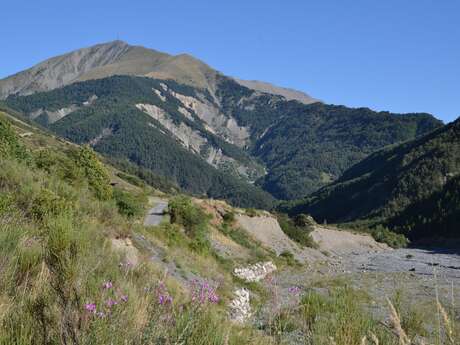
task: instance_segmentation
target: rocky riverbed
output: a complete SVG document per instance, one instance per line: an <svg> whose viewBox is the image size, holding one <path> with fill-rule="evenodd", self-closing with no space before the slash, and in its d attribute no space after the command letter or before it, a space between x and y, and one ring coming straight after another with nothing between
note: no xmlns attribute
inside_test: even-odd
<svg viewBox="0 0 460 345"><path fill-rule="evenodd" d="M406 272L411 272L416 275L429 277L433 279L436 274L437 279L450 281L456 283L460 283L460 250L426 249L409 248L405 249L390 250L381 252L360 253L356 255L351 254L343 262L343 267L347 270L354 272L383 272L387 273Z"/></svg>

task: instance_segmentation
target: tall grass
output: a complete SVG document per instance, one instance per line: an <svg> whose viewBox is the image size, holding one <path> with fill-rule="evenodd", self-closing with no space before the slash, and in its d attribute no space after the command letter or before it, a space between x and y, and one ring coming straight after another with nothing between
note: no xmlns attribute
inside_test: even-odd
<svg viewBox="0 0 460 345"><path fill-rule="evenodd" d="M198 344L226 344L258 343L258 336L250 330L241 329L229 323L218 305L207 304L196 306L185 291L170 294L175 298L167 305L160 301L157 291L163 276L148 262L141 262L135 267L125 265L123 256L112 251L110 247L110 239L116 236L130 236L131 223L120 211L130 216L131 199L125 197L113 199L110 185L102 163L93 161L98 158L86 148L81 152L38 151L30 153L17 141L7 150L3 150L0 159L0 344L28 345L33 344L169 344L177 343ZM27 161L23 159L24 151L32 158ZM8 135L15 137L11 130Z"/></svg>

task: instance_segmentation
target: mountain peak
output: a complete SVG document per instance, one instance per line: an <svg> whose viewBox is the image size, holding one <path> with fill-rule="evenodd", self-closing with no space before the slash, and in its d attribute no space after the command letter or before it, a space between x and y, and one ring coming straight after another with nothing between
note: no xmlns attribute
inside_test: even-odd
<svg viewBox="0 0 460 345"><path fill-rule="evenodd" d="M211 94L216 88L216 76L220 73L202 61L191 55L186 53L171 55L141 46L133 45L118 39L113 41L106 42L73 51L63 55L51 58L24 71L0 80L0 100L5 98L12 94L28 95L37 92L48 91L79 81L104 78L114 75L128 75L145 76L160 79L172 79L179 83L210 90ZM283 96L288 100L294 99L306 104L317 102L317 100L302 92L277 86L259 81L247 81L235 79L239 84L257 91Z"/></svg>

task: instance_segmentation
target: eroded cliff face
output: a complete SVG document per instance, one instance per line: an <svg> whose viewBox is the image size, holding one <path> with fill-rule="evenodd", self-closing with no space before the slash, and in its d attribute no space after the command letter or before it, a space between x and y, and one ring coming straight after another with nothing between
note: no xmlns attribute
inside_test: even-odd
<svg viewBox="0 0 460 345"><path fill-rule="evenodd" d="M229 169L235 172L244 178L248 178L258 174L254 166L244 164L231 157L224 154L221 148L214 145L199 131L194 129L183 122L179 123L175 123L171 118L166 111L159 107L151 104L137 104L136 107L156 120L161 126L154 122L148 124L162 131L163 127L172 134L179 143L185 148L201 157L214 167L225 170ZM215 133L211 127L208 132ZM188 112L186 117L190 116ZM185 108L179 108L185 110Z"/></svg>

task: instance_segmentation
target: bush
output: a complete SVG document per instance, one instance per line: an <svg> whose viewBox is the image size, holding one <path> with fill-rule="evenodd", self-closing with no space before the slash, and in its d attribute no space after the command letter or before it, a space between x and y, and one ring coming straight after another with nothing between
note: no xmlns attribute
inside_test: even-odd
<svg viewBox="0 0 460 345"><path fill-rule="evenodd" d="M226 212L223 216L223 221L226 223L232 225L235 220L235 216L234 212L230 211L228 212Z"/></svg>
<svg viewBox="0 0 460 345"><path fill-rule="evenodd" d="M289 266L294 266L298 263L295 258L291 251L286 250L279 254L280 257L284 258Z"/></svg>
<svg viewBox="0 0 460 345"><path fill-rule="evenodd" d="M253 208L247 208L245 212L247 216L252 217L256 217L258 215L257 211Z"/></svg>
<svg viewBox="0 0 460 345"><path fill-rule="evenodd" d="M18 137L14 131L9 123L2 117L0 117L0 158L14 158L20 160L26 160L30 158L29 154L23 145L19 142Z"/></svg>
<svg viewBox="0 0 460 345"><path fill-rule="evenodd" d="M179 196L170 201L169 206L169 211L171 219L171 223L178 224L183 226L188 237L192 239L191 248L199 252L207 252L210 248L210 243L208 237L209 230L208 226L209 216L205 214L203 210L197 206L193 204L190 198L182 196Z"/></svg>
<svg viewBox="0 0 460 345"><path fill-rule="evenodd" d="M109 175L106 169L103 164L99 161L94 151L88 146L83 146L80 150L77 157L77 165L82 169L84 174L87 179L88 183L95 193L96 197L102 200L109 200L112 196L112 188L110 185L110 180Z"/></svg>
<svg viewBox="0 0 460 345"><path fill-rule="evenodd" d="M250 237L246 231L239 228L233 228L226 222L225 222L220 226L218 228L221 232L227 236L228 236L235 242L246 248L251 249L255 249L258 247L255 243Z"/></svg>
<svg viewBox="0 0 460 345"><path fill-rule="evenodd" d="M122 172L118 172L116 175L120 178L135 186L142 188L146 187L145 186L145 182L140 179L139 177L132 175L127 174Z"/></svg>
<svg viewBox="0 0 460 345"><path fill-rule="evenodd" d="M135 217L142 216L144 212L145 206L147 202L147 197L143 194L135 195L132 193L126 192L119 189L114 189L113 196L116 202L118 209L119 213L129 218Z"/></svg>
<svg viewBox="0 0 460 345"><path fill-rule="evenodd" d="M35 164L38 168L43 170L50 174L56 174L60 178L65 180L71 182L75 181L84 177L82 173L81 169L78 169L75 158L70 158L73 154L75 157L75 151L69 151L67 156L61 152L56 152L50 149L44 149L37 152L34 156L34 160Z"/></svg>
<svg viewBox="0 0 460 345"><path fill-rule="evenodd" d="M314 248L317 247L310 234L310 232L314 229L312 225L307 221L308 217L304 215L299 215L293 220L286 215L281 214L277 217L281 228L286 235L294 241L305 247L310 247Z"/></svg>
<svg viewBox="0 0 460 345"><path fill-rule="evenodd" d="M39 221L42 221L51 216L57 216L63 213L67 210L71 210L71 206L68 201L59 196L52 191L48 189L44 188L40 192L38 196L33 200L32 209L31 211L34 218Z"/></svg>
<svg viewBox="0 0 460 345"><path fill-rule="evenodd" d="M389 230L389 229L379 225L377 227L371 230L372 237L378 242L385 243L393 248L401 248L406 247L409 243L408 239L402 234L398 234Z"/></svg>

